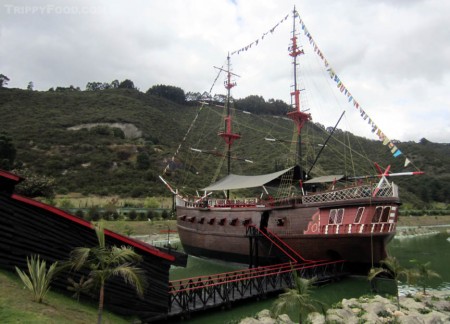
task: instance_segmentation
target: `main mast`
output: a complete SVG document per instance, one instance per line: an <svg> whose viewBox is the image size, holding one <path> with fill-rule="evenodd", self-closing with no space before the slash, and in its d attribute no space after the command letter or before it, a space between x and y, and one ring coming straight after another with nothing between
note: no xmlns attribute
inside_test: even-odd
<svg viewBox="0 0 450 324"><path fill-rule="evenodd" d="M235 140L241 137L239 134L232 132L231 102L231 89L236 86L236 82L232 82L231 77L237 75L231 72L230 56L228 54L227 59L227 70L220 69L226 72L226 80L224 83L225 88L227 89L226 110L226 115L224 119L225 122L224 127L224 131L218 133L218 135L224 139L227 146L227 175L231 174L231 148ZM227 197L229 200L229 190L227 190Z"/></svg>
<svg viewBox="0 0 450 324"><path fill-rule="evenodd" d="M289 49L289 54L293 59L293 74L294 80L293 89L291 92L291 104L293 111L287 113L287 116L294 121L297 126L298 139L297 140L297 164L300 168L300 179L303 180L302 154L301 137L301 132L302 128L307 121L311 120L311 115L302 111L301 112L301 108L300 95L301 89L298 89L297 74L297 70L298 66L297 59L298 56L304 54L304 51L299 49L297 42L296 25L296 21L297 13L294 6L293 15L293 27L292 32L291 45Z"/></svg>

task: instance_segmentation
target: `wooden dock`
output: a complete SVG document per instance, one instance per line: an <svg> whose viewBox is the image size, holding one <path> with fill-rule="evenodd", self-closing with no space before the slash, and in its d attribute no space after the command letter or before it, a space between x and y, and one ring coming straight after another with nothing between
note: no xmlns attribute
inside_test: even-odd
<svg viewBox="0 0 450 324"><path fill-rule="evenodd" d="M169 290L170 300L168 317L177 316L189 317L191 313L218 307L229 307L232 303L252 298L262 298L269 294L279 292L286 288L292 288L294 283L292 272L297 271L298 275L304 278L315 278L317 283L321 283L336 279L344 275L343 267L345 262L342 260L337 261L323 261L315 263L286 263L217 274L190 278L172 281L169 284Z"/></svg>

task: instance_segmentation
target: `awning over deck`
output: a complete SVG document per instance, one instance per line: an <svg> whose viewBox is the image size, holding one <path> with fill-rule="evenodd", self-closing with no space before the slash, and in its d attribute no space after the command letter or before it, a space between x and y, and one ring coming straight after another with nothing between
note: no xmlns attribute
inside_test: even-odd
<svg viewBox="0 0 450 324"><path fill-rule="evenodd" d="M201 190L210 191L215 191L228 190L249 188L258 187L262 186L279 177L295 167L290 167L290 168L280 171L268 174L253 176L248 176L231 174Z"/></svg>

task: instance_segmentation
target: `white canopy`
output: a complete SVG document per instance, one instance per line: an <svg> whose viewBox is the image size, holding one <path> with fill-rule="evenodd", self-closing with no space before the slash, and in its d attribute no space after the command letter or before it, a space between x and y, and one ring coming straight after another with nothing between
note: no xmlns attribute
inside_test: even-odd
<svg viewBox="0 0 450 324"><path fill-rule="evenodd" d="M253 176L247 176L231 174L201 190L210 191L216 191L238 189L258 187L262 186L271 181L279 177L294 167L290 167L290 168L280 171L268 174Z"/></svg>
<svg viewBox="0 0 450 324"><path fill-rule="evenodd" d="M304 182L305 184L320 183L325 183L330 182L337 181L345 177L343 176L345 175L330 175L328 176L322 176L314 178L311 179Z"/></svg>

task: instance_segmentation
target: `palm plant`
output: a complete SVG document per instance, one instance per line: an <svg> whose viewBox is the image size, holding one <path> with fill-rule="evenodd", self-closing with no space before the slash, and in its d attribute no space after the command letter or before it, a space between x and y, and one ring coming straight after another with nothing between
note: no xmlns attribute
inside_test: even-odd
<svg viewBox="0 0 450 324"><path fill-rule="evenodd" d="M91 278L86 279L85 276L82 276L79 282L77 282L73 279L72 278L68 278L68 282L70 283L70 286L66 286L68 290L74 292L73 296L72 297L77 299L78 303L79 302L81 294L85 294L89 292L92 288L93 284L93 279Z"/></svg>
<svg viewBox="0 0 450 324"><path fill-rule="evenodd" d="M319 307L323 309L325 304L311 297L311 289L315 279L305 279L298 276L296 270L292 271L294 282L294 287L289 289L285 289L285 292L279 295L272 307L272 311L275 316L289 312L293 313L298 310L299 318L299 323L302 323L302 321L310 312L317 311Z"/></svg>
<svg viewBox="0 0 450 324"><path fill-rule="evenodd" d="M105 241L105 236L102 224L96 224L95 229L98 241L98 246L92 247L79 247L74 249L71 253L69 263L74 270L79 270L83 268L90 269L89 276L99 288L98 323L102 323L102 316L104 304L104 294L105 282L114 276L119 276L123 278L126 283L131 285L135 288L138 295L142 297L144 290L144 286L146 282L143 270L135 266L135 263L142 261L142 257L135 252L129 247L106 246Z"/></svg>
<svg viewBox="0 0 450 324"><path fill-rule="evenodd" d="M392 277L394 281L396 290L396 294L398 310L400 310L400 305L398 283L399 280L404 279L408 282L410 282L411 272L407 269L401 266L399 262L396 258L392 256L388 256L388 257L380 262L384 267L371 268L368 275L368 280L371 281L379 275L383 273L387 274Z"/></svg>
<svg viewBox="0 0 450 324"><path fill-rule="evenodd" d="M42 261L39 256L32 255L31 258L27 258L28 274L21 270L17 267L15 267L16 271L24 284L27 288L33 292L35 302L41 303L50 289L50 284L54 276L57 272L57 266L58 262L52 263L47 271L46 265L46 261L42 259Z"/></svg>
<svg viewBox="0 0 450 324"><path fill-rule="evenodd" d="M426 287L431 278L440 278L440 275L436 272L432 270L429 268L431 264L430 262L422 263L421 264L418 260L412 259L414 260L410 260L411 263L416 264L416 268L412 270L411 275L412 273L412 279L416 282L421 286L423 290L423 294L426 295Z"/></svg>

